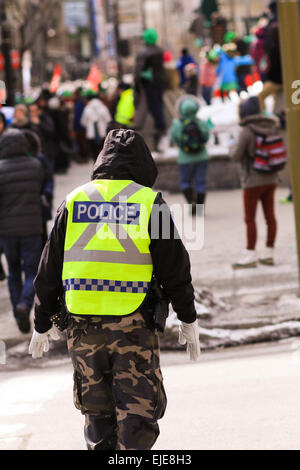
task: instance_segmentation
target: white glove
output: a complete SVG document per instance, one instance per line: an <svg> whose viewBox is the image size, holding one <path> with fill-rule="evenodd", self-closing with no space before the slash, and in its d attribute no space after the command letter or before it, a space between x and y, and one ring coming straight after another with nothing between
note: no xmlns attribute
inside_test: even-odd
<svg viewBox="0 0 300 470"><path fill-rule="evenodd" d="M201 351L200 349L199 332L198 320L194 322L189 324L182 321L179 327L179 338L178 340L181 345L185 345L187 342L187 351L189 354L191 360L195 361L199 360Z"/></svg>
<svg viewBox="0 0 300 470"><path fill-rule="evenodd" d="M52 328L45 333L41 334L34 330L29 347L29 354L31 354L34 359L43 357L43 353L49 351L49 345L48 336L50 336L53 340L57 340L60 338L57 331L54 326Z"/></svg>

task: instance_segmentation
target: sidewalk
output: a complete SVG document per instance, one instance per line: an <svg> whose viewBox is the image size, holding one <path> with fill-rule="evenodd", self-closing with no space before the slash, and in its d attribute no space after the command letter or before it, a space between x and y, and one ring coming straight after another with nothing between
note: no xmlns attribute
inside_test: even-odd
<svg viewBox="0 0 300 470"><path fill-rule="evenodd" d="M260 345L202 354L199 363L191 363L185 353L161 353L161 364L168 401L165 417L159 422L161 433L153 450L261 450L286 450L299 449L299 354L291 346L292 339L281 343ZM72 365L68 362L53 365L47 353L42 360L31 361L31 365L25 365L21 359L18 371L5 368L1 371L0 434L0 450L85 450L83 431L84 417L74 408L72 393Z"/></svg>
<svg viewBox="0 0 300 470"><path fill-rule="evenodd" d="M245 229L243 221L241 190L209 192L207 198L205 222L205 233L204 248L190 251L193 281L196 290L202 292L201 303L196 304L199 311L200 324L203 328L203 338L207 337L207 329L213 333L214 341L208 341L208 346L231 345L232 341L224 341L224 336L215 329L225 329L226 338L229 330L261 328L282 324L284 332L283 337L300 333L300 301L297 296L297 261L293 209L293 205L281 205L279 200L287 194L288 190L279 188L276 195L276 210L278 221L278 234L276 254L276 265L272 267L259 267L238 272L232 271L231 264L239 257L245 242ZM4 340L8 348L30 337L30 335L22 335L18 330L11 314L6 282L1 282L0 287L1 308L0 313L1 328L0 339ZM90 179L91 165L80 165L74 164L67 175L57 175L56 180L55 208L59 206L67 193L74 188ZM258 250L263 249L266 230L261 208L258 210ZM184 199L181 194L170 194L164 193L164 197L169 204L184 204ZM263 340L270 337L277 339L283 331L263 331ZM165 344L173 343L173 334ZM170 326L175 322L171 314ZM286 322L295 322L286 326ZM178 346L175 340L174 345Z"/></svg>

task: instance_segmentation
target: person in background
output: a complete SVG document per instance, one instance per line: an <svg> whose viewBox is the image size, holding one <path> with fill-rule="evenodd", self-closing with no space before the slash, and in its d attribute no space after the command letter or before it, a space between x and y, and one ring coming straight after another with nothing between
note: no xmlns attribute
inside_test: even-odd
<svg viewBox="0 0 300 470"><path fill-rule="evenodd" d="M28 153L30 157L38 158L42 165L44 172L44 178L41 193L42 223L43 221L42 248L46 244L48 237L47 222L52 220L52 208L54 192L54 179L53 175L52 168L46 156L42 152L41 143L39 138L37 134L29 130L24 130L23 132L27 140L28 146Z"/></svg>
<svg viewBox="0 0 300 470"><path fill-rule="evenodd" d="M273 1L269 3L270 14L269 17L269 21L265 29L265 35L264 46L265 52L268 58L268 67L266 73L266 80L263 89L259 95L261 109L265 111L265 101L268 96L273 95L276 97L282 90L283 86L282 65L281 60L280 46L279 27L277 8L277 1ZM276 107L276 101L275 103L275 109Z"/></svg>
<svg viewBox="0 0 300 470"><path fill-rule="evenodd" d="M130 85L122 82L118 85L117 92L119 99L117 103L114 115L114 120L116 124L119 124L119 127L128 128L132 127L133 120L135 112L134 96L134 92Z"/></svg>
<svg viewBox="0 0 300 470"><path fill-rule="evenodd" d="M140 87L145 94L148 112L150 113L154 120L154 126L155 130L154 137L154 144L155 150L159 150L162 143L165 140L167 128L165 120L164 111L163 94L165 86L165 77L163 55L163 50L157 45L158 37L157 30L150 28L143 31L143 39L145 43L145 46L136 58L135 71L135 78L136 88Z"/></svg>
<svg viewBox="0 0 300 470"><path fill-rule="evenodd" d="M187 79L187 73L186 75L187 70L185 68L188 64L192 64L196 65L197 69L197 75L198 73L198 65L195 59L194 58L189 52L187 48L183 48L181 51L181 56L178 61L176 65L176 67L178 71L180 80L180 85L183 89L185 83Z"/></svg>
<svg viewBox="0 0 300 470"><path fill-rule="evenodd" d="M198 74L198 69L197 65L193 63L190 63L186 65L184 69L185 71L186 80L183 86L184 90L185 90L186 94L191 94L195 96L198 96L198 87L199 83Z"/></svg>
<svg viewBox="0 0 300 470"><path fill-rule="evenodd" d="M38 134L39 138L41 139L42 149L43 154L47 157L54 171L55 153L55 149L56 135L54 122L48 110L44 112L35 101L34 103L29 104L29 111L30 129Z"/></svg>
<svg viewBox="0 0 300 470"><path fill-rule="evenodd" d="M251 47L250 54L254 61L263 83L266 81L266 75L268 63L268 59L266 55L264 47L265 35L265 30L266 22L265 18L262 18L259 23L255 31L256 40Z"/></svg>
<svg viewBox="0 0 300 470"><path fill-rule="evenodd" d="M108 125L111 121L111 115L107 107L99 98L97 93L90 91L87 95L88 102L83 112L81 120L81 125L85 128L86 134L86 138L89 146L90 154L95 162L98 156L98 155L102 149L107 132Z"/></svg>
<svg viewBox="0 0 300 470"><path fill-rule="evenodd" d="M29 114L27 106L23 104L19 104L15 106L14 111L14 116L11 125L12 128L16 128L20 130L27 129L31 128L30 127Z"/></svg>
<svg viewBox="0 0 300 470"><path fill-rule="evenodd" d="M235 43L228 43L223 46L223 51L221 54L219 64L217 70L217 75L221 80L221 87L220 85L222 100L229 95L232 90L238 92L239 87L238 82L238 78L236 70L237 66L248 65L253 64L253 60L250 55L246 55L242 57L236 55L237 51L237 47Z"/></svg>
<svg viewBox="0 0 300 470"><path fill-rule="evenodd" d="M206 197L206 178L209 160L209 156L205 145L209 139L209 130L207 124L196 117L200 107L199 102L195 96L186 95L179 100L177 105L179 114L179 119L173 120L171 131L171 143L175 143L179 148L178 160L179 168L181 189L187 201L191 206L192 215L196 215L196 210L197 204L204 204Z"/></svg>
<svg viewBox="0 0 300 470"><path fill-rule="evenodd" d="M206 51L206 58L204 62L201 66L200 80L201 92L202 96L207 104L210 106L213 92L213 88L216 81L216 55L211 51Z"/></svg>
<svg viewBox="0 0 300 470"><path fill-rule="evenodd" d="M252 68L253 60L251 60L251 63L241 64L236 67L236 72L238 80L238 89L239 95L243 91L247 92L248 91L246 80L247 76L252 74ZM251 44L247 36L236 40L237 50L240 58L250 57Z"/></svg>
<svg viewBox="0 0 300 470"><path fill-rule="evenodd" d="M276 238L277 224L274 208L274 197L277 184L277 177L276 173L266 174L258 172L253 168L254 156L256 151L257 141L257 136L269 136L275 133L279 124L275 118L267 117L262 114L259 99L258 97L254 96L240 103L240 125L242 128L236 148L232 152L233 159L241 165L241 182L243 190L243 195L245 219L247 234L247 247L240 260L232 265L234 269L256 267L258 260L256 251L257 233L255 218L258 203L261 201L267 226L267 238L265 251L259 259L260 263L267 265L274 265L274 247Z"/></svg>
<svg viewBox="0 0 300 470"><path fill-rule="evenodd" d="M67 105L66 99L55 96L48 101L48 107L51 112L51 114L55 129L55 141L53 145L55 149L54 170L55 174L65 174L70 166L70 161L73 154L73 144L71 136L70 121L70 111Z"/></svg>
<svg viewBox="0 0 300 470"><path fill-rule="evenodd" d="M42 214L40 198L44 179L44 173L43 168L39 160L28 156L29 146L26 138L22 131L15 129L8 129L0 138L0 243L5 254L9 270L8 285L13 312L18 326L22 333L28 333L30 329L30 313L34 299L34 292L33 281L37 272L42 246L41 238L42 232Z"/></svg>
<svg viewBox="0 0 300 470"><path fill-rule="evenodd" d="M1 111L0 113L0 138L6 129L7 123L5 116ZM1 261L1 255L3 254L3 250L1 244L0 245L0 281L2 281L6 279L6 275Z"/></svg>
<svg viewBox="0 0 300 470"><path fill-rule="evenodd" d="M53 167L55 165L56 151L56 142L57 138L56 131L56 127L53 116L53 110L49 106L49 100L56 96L47 89L43 89L39 97L36 102L39 110L40 122L39 127L42 128L43 136L42 135L46 149L44 153L47 157L49 161L53 163Z"/></svg>
<svg viewBox="0 0 300 470"><path fill-rule="evenodd" d="M85 133L85 128L82 126L81 121L82 116L85 106L85 102L82 95L82 89L78 88L74 94L74 99L73 122L73 130L79 153L80 158L83 162L87 161L88 155L88 146Z"/></svg>

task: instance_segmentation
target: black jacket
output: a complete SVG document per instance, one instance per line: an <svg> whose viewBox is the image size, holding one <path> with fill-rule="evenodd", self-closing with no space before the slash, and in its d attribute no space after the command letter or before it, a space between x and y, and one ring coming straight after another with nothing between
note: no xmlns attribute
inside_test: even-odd
<svg viewBox="0 0 300 470"><path fill-rule="evenodd" d="M42 165L38 159L28 156L28 144L26 139L22 132L14 128L3 133L0 139L0 236L6 237L11 236L22 237L40 235L42 232L42 218L41 203L40 199L44 176Z"/></svg>
<svg viewBox="0 0 300 470"><path fill-rule="evenodd" d="M149 225L149 234L155 232L156 236L151 239L150 249L155 275L169 298L180 320L189 323L195 321L196 317L194 302L194 292L191 280L189 256L177 234L172 218L168 218L171 236L167 239L163 239L161 227L151 227L151 223L156 223L159 219L162 226L162 218L153 217ZM157 176L157 170L151 154L142 137L132 130L113 130L107 136L104 147L95 164L92 175L92 180L103 179L132 180L139 184L149 187L153 186ZM38 274L34 283L36 291L35 318L35 327L38 332L43 333L51 327L50 316L59 311L58 298L63 294L62 281L62 272L64 253L64 243L68 216L65 201L58 210L55 223L43 253L40 264ZM153 215L164 202L159 193L154 204ZM147 298L142 307L146 312Z"/></svg>
<svg viewBox="0 0 300 470"><path fill-rule="evenodd" d="M165 85L165 72L163 64L163 50L159 47L155 45L148 45L136 56L135 75L136 82L140 81L146 85L152 84L153 86L163 88ZM153 81L148 81L141 78L141 72L151 69L153 76Z"/></svg>

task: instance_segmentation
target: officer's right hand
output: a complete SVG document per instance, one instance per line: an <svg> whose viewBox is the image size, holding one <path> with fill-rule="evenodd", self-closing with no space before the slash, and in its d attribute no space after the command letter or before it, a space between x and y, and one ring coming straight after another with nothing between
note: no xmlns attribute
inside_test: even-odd
<svg viewBox="0 0 300 470"><path fill-rule="evenodd" d="M189 324L190 323L181 322L179 329L179 338L178 340L181 345L187 344L187 351L189 354L191 360L195 361L199 360L201 351L200 349L199 332L198 320L194 322Z"/></svg>
<svg viewBox="0 0 300 470"><path fill-rule="evenodd" d="M48 352L49 350L49 345L48 336L50 336L53 340L57 340L60 338L57 331L54 326L52 328L45 333L41 334L34 330L31 341L29 347L29 354L31 354L33 359L40 358L42 358L44 352Z"/></svg>

